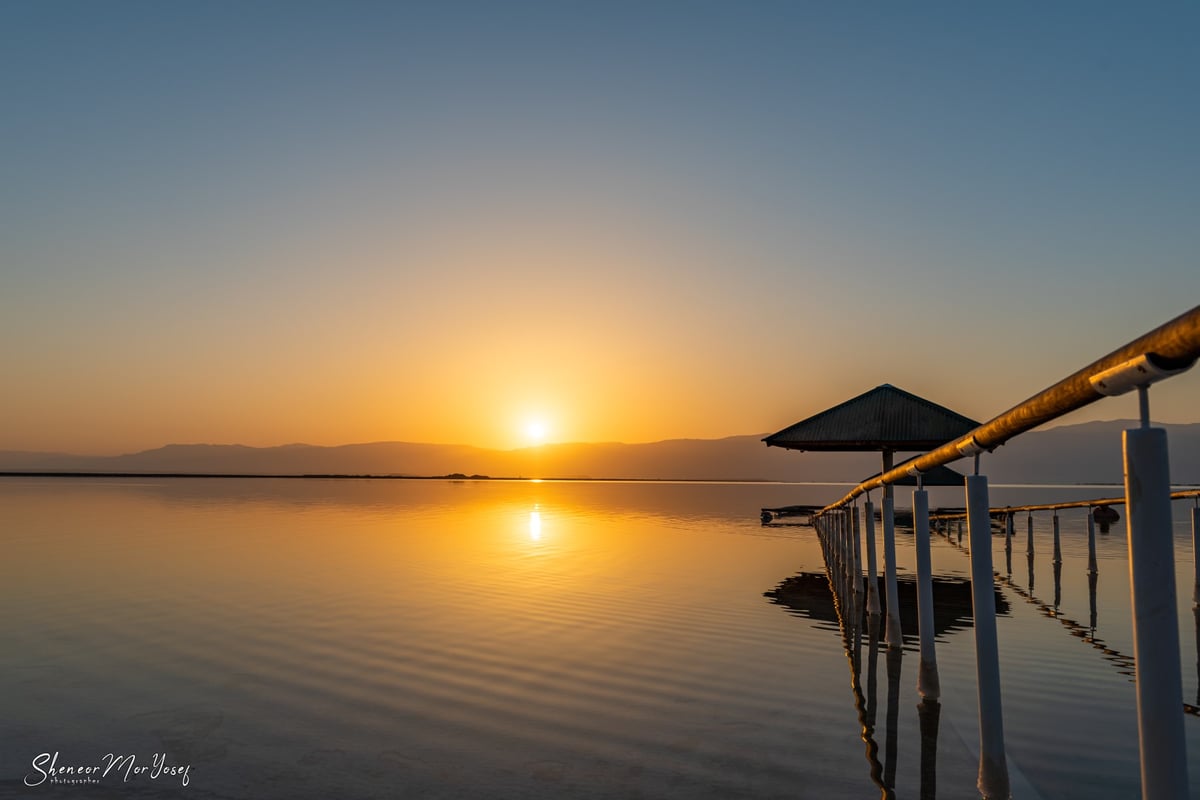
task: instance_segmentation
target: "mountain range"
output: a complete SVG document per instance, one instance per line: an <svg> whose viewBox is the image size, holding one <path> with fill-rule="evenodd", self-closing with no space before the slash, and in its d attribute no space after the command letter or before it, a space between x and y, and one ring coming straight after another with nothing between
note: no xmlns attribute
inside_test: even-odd
<svg viewBox="0 0 1200 800"><path fill-rule="evenodd" d="M302 444L267 447L208 444L173 444L151 450L115 456L81 456L58 453L0 451L0 472L176 473L193 474L443 476L451 474L520 477L666 480L754 480L811 482L855 482L880 470L880 456L870 453L805 453L765 447L758 434L707 440L681 439L639 444L603 443L550 444L513 450L494 450L461 445L381 442L328 447ZM1032 431L983 456L986 474L996 483L1118 483L1122 482L1121 429L1137 426L1131 420L1086 423ZM1172 480L1176 483L1200 483L1200 423L1162 425L1168 432ZM970 468L966 459L950 465L961 472Z"/></svg>

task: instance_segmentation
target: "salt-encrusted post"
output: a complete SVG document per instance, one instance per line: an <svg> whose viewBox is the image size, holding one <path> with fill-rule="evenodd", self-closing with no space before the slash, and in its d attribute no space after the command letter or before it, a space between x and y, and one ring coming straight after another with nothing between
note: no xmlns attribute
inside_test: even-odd
<svg viewBox="0 0 1200 800"><path fill-rule="evenodd" d="M1181 709L1182 683L1176 595L1169 473L1166 430L1149 426L1146 385L1138 386L1143 408L1142 427L1123 431L1124 464L1136 679L1137 705L1143 800L1164 800L1189 797L1184 725Z"/></svg>
<svg viewBox="0 0 1200 800"><path fill-rule="evenodd" d="M867 557L867 611L869 615L876 616L880 614L877 555L874 508L869 496L864 504L865 534Z"/></svg>
<svg viewBox="0 0 1200 800"><path fill-rule="evenodd" d="M992 562L991 531L987 478L977 474L966 477L966 490L970 551L980 730L980 758L978 788L985 800L1010 798L1010 788L1004 742L998 646Z"/></svg>
<svg viewBox="0 0 1200 800"><path fill-rule="evenodd" d="M934 641L934 622L928 492L923 487L913 492L914 538L918 583L918 600L920 655L917 688L922 697L932 700L941 696Z"/></svg>

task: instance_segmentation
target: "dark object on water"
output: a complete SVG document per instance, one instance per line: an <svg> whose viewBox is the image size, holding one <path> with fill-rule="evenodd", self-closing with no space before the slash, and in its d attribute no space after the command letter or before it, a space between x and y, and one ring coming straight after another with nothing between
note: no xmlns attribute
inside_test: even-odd
<svg viewBox="0 0 1200 800"><path fill-rule="evenodd" d="M1105 534L1109 533L1109 529L1111 525L1119 521L1121 517L1116 510L1107 505L1102 505L1095 508L1092 512L1092 517L1094 521L1100 528L1100 532Z"/></svg>
<svg viewBox="0 0 1200 800"><path fill-rule="evenodd" d="M820 505L793 505L773 508L762 508L760 514L760 520L763 525L777 524L810 526L812 514L822 509Z"/></svg>

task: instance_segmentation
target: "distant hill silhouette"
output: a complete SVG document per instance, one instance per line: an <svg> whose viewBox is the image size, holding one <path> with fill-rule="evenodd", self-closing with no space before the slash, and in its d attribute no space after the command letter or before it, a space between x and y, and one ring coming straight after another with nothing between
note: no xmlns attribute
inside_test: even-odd
<svg viewBox="0 0 1200 800"><path fill-rule="evenodd" d="M1139 426L1134 420L1114 420L1084 423L1031 432L1016 439L987 456L988 473L993 482L1016 483L1123 483L1122 448L1122 430ZM1156 425L1167 430L1171 475L1173 483L1200 484L1200 423Z"/></svg>
<svg viewBox="0 0 1200 800"><path fill-rule="evenodd" d="M235 474L323 474L435 476L457 473L503 477L613 478L683 480L762 480L815 482L855 482L880 470L879 456L868 453L805 453L765 447L759 434L710 440L682 439L640 444L602 443L555 444L505 451L459 445L383 442L326 447L300 444L261 448L238 445L174 444L152 450L111 457L77 456L67 454L0 451L0 471L25 471ZM1121 483L1121 430L1136 425L1131 420L1084 423L1028 433L983 458L992 483ZM1200 423L1161 426L1168 430L1173 482L1200 483ZM964 459L954 465L962 472L968 464Z"/></svg>

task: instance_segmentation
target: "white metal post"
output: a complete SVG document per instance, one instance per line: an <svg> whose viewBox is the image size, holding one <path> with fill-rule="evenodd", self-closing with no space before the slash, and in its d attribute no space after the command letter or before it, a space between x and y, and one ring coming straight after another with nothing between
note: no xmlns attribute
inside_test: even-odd
<svg viewBox="0 0 1200 800"><path fill-rule="evenodd" d="M980 733L980 759L978 788L985 800L1010 797L1010 789L1004 742L998 648L987 478L981 474L966 477L966 487L972 582L973 611L976 651Z"/></svg>
<svg viewBox="0 0 1200 800"><path fill-rule="evenodd" d="M883 521L887 617L886 632L886 640L890 648L902 648L902 633L900 621L898 593L893 499L886 491L883 503Z"/></svg>
<svg viewBox="0 0 1200 800"><path fill-rule="evenodd" d="M918 601L920 653L917 688L922 697L936 700L940 695L940 686L936 660L934 621L928 492L922 489L913 492L914 533L918 582Z"/></svg>
<svg viewBox="0 0 1200 800"><path fill-rule="evenodd" d="M877 616L880 612L878 574L876 548L875 520L873 503L868 499L864 504L865 532L867 555L867 610L869 615Z"/></svg>
<svg viewBox="0 0 1200 800"><path fill-rule="evenodd" d="M1167 443L1166 432L1160 428L1144 427L1123 432L1128 545L1130 566L1138 722L1143 800L1164 800L1189 796L1182 707L1182 686L1175 578ZM1138 387L1144 399L1146 387Z"/></svg>

